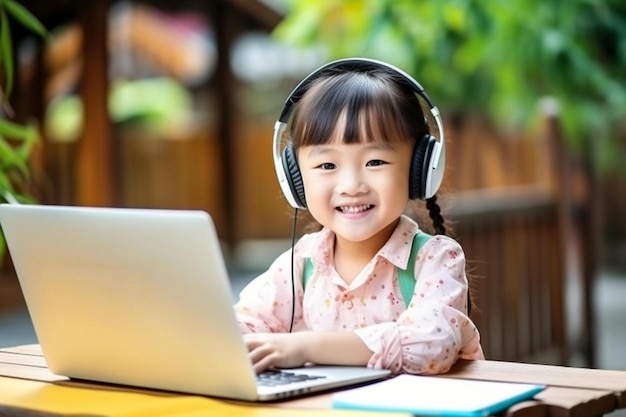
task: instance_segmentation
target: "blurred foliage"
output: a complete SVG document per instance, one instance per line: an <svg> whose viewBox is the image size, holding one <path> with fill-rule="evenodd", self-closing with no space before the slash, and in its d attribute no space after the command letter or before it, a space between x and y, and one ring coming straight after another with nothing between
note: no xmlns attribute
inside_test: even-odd
<svg viewBox="0 0 626 417"><path fill-rule="evenodd" d="M27 185L30 180L30 171L28 163L34 146L38 138L38 131L35 123L21 124L8 119L14 114L8 101L14 85L15 64L13 44L10 27L13 22L20 24L29 30L43 37L47 37L47 31L39 21L26 9L14 0L0 0L0 122L0 202L24 203L33 201L31 197L26 193ZM3 237L0 233L0 261L4 255L6 249Z"/></svg>
<svg viewBox="0 0 626 417"><path fill-rule="evenodd" d="M14 114L8 101L13 88L15 68L13 45L10 27L12 21L19 23L31 31L43 37L47 37L47 31L39 21L26 9L14 0L0 0L0 81L0 103L2 107L0 122L0 202L27 202L33 200L22 192L30 178L28 162L35 144L38 138L38 132L34 123L26 124L20 124L7 119Z"/></svg>
<svg viewBox="0 0 626 417"><path fill-rule="evenodd" d="M175 137L191 122L193 110L192 97L188 90L179 82L173 78L163 77L134 80L117 80L111 84L108 102L108 106L112 121L117 125L134 126L159 137ZM45 120L45 133L50 139L59 142L69 142L77 140L83 128L83 110L82 99L77 95L68 95L57 98L51 102L46 111Z"/></svg>
<svg viewBox="0 0 626 417"><path fill-rule="evenodd" d="M157 133L163 136L174 136L188 123L192 113L193 104L190 92L176 79L167 77L158 77L149 79L129 80L118 80L112 85L109 100L109 111L114 122L122 124L133 124L153 133Z"/></svg>
<svg viewBox="0 0 626 417"><path fill-rule="evenodd" d="M567 137L574 149L581 149L584 138L592 141L595 163L602 168L619 168L626 174L626 166L621 162L626 154L617 137L624 134L626 109L626 3L622 0L516 0L504 1L482 0L286 0L287 16L273 34L278 41L294 46L322 46L330 59L352 56L365 56L393 63L415 76L423 85L440 108L476 111L480 109L502 126L527 128L537 120L537 105L541 97L552 96L558 100Z"/></svg>

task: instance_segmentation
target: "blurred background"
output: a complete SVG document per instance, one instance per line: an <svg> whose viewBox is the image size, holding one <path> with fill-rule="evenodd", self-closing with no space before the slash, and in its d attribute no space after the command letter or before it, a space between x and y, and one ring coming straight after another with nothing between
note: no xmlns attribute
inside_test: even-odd
<svg viewBox="0 0 626 417"><path fill-rule="evenodd" d="M234 293L289 246L292 213L277 186L271 152L272 130L287 95L300 79L327 60L351 56L377 58L399 66L417 78L442 112L446 128L447 170L440 201L467 256L477 304L474 314L488 358L626 369L622 353L626 338L626 175L626 2L619 0L512 0L504 3L487 0L262 0L138 0L134 1L0 0L0 85L3 91L0 112L0 199L53 204L188 209L204 209L213 215L233 278ZM7 253L0 278L0 343L30 341L12 323L24 323L24 303ZM420 217L420 207L410 213Z"/></svg>

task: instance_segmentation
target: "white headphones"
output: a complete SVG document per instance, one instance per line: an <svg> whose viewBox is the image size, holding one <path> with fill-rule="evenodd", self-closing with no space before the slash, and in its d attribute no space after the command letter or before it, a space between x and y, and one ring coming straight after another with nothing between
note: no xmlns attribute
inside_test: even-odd
<svg viewBox="0 0 626 417"><path fill-rule="evenodd" d="M293 90L287 98L279 119L275 122L273 141L273 159L278 180L282 191L292 208L306 209L306 199L302 180L294 148L289 144L281 151L281 140L294 106L306 92L311 81L329 70L335 71L339 70L364 72L370 69L383 68L391 70L400 75L407 82L407 86L427 103L436 123L439 134L439 141L429 133L418 139L414 149L409 181L409 199L428 199L434 196L442 183L445 167L445 140L443 124L439 110L431 101L420 84L413 78L405 72L394 66L384 62L366 58L347 58L328 63L318 68L303 79Z"/></svg>

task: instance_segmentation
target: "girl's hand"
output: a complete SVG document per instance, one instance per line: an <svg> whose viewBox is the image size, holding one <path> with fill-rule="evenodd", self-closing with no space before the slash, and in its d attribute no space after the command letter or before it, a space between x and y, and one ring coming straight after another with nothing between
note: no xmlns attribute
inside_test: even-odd
<svg viewBox="0 0 626 417"><path fill-rule="evenodd" d="M307 356L307 332L301 333L251 333L243 335L255 372L259 373L271 368L290 368L303 366L308 361Z"/></svg>

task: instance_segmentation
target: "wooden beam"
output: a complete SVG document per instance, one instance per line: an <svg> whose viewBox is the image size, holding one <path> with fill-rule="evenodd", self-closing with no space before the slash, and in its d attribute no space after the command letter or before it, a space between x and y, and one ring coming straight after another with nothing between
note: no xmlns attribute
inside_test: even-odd
<svg viewBox="0 0 626 417"><path fill-rule="evenodd" d="M83 33L82 53L83 57L83 72L80 84L80 93L83 102L84 116L84 128L77 147L76 162L76 176L75 201L77 205L106 206L114 204L114 193L113 144L111 138L112 127L108 113L108 41L108 18L109 0L95 0L91 2L80 2L79 20Z"/></svg>
<svg viewBox="0 0 626 417"><path fill-rule="evenodd" d="M234 144L236 133L235 125L237 112L236 99L236 79L230 67L230 52L233 44L240 30L238 16L222 2L211 3L208 13L214 18L217 47L217 57L216 82L218 106L219 110L217 132L220 144L222 160L222 179L232 184L237 184L236 152ZM236 196L232 186L224 186L223 205L226 221L223 239L231 247L236 241Z"/></svg>
<svg viewBox="0 0 626 417"><path fill-rule="evenodd" d="M247 18L248 21L261 28L268 31L272 31L282 20L283 16L278 12L272 8L260 1L240 0L222 0L222 2L228 5Z"/></svg>

